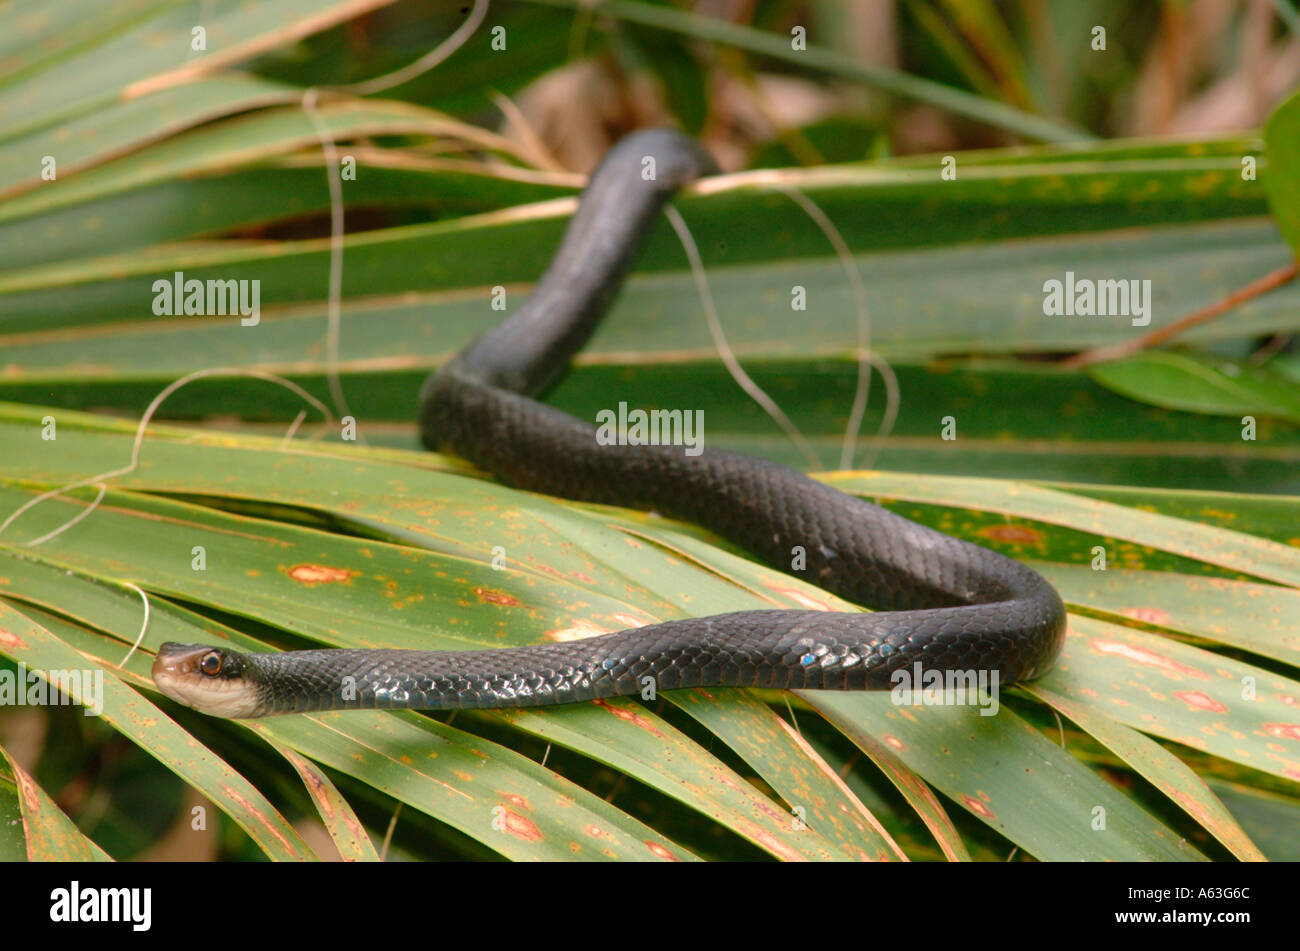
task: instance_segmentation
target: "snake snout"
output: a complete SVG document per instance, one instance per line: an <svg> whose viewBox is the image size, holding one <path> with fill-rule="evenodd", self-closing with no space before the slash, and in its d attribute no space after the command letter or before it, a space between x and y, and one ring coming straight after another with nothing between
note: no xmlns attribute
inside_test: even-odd
<svg viewBox="0 0 1300 951"><path fill-rule="evenodd" d="M233 651L211 646L168 642L159 647L152 669L153 682L164 695L177 702L207 714L235 718L255 716L258 705L258 692L255 685L244 676L247 666L243 656Z"/></svg>

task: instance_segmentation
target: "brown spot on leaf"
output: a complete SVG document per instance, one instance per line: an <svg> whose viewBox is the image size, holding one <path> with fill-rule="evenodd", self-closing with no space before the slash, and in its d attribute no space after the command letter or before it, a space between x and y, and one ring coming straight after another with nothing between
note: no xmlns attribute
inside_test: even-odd
<svg viewBox="0 0 1300 951"><path fill-rule="evenodd" d="M539 841L543 838L540 830L532 821L508 809L504 809L504 830L510 834L528 841Z"/></svg>
<svg viewBox="0 0 1300 951"><path fill-rule="evenodd" d="M607 629L585 620L580 620L568 627L556 629L546 632L544 636L549 639L561 642L579 640L603 634L610 633Z"/></svg>
<svg viewBox="0 0 1300 951"><path fill-rule="evenodd" d="M1226 713L1229 708L1202 692L1196 691L1175 691L1173 695L1193 708L1219 713Z"/></svg>
<svg viewBox="0 0 1300 951"><path fill-rule="evenodd" d="M608 701L603 699L598 699L590 701L593 705L603 708L620 719L624 720L650 732L656 737L662 739L664 735L653 723L642 714L633 709L625 707L616 707Z"/></svg>
<svg viewBox="0 0 1300 951"><path fill-rule="evenodd" d="M764 830L754 827L751 832L753 839L761 846L786 861L807 861L807 859Z"/></svg>
<svg viewBox="0 0 1300 951"><path fill-rule="evenodd" d="M830 602L824 601L806 591L774 582L765 581L764 586L779 596L787 598L809 610L834 611L838 610Z"/></svg>
<svg viewBox="0 0 1300 951"><path fill-rule="evenodd" d="M334 806L321 776L304 762L300 765L295 763L301 776L308 788L310 794L316 802L322 813L322 818L328 821L334 817Z"/></svg>
<svg viewBox="0 0 1300 951"><path fill-rule="evenodd" d="M509 606L518 606L521 602L514 597L498 590L486 588L480 586L473 589L475 595L483 602Z"/></svg>
<svg viewBox="0 0 1300 951"><path fill-rule="evenodd" d="M0 643L8 648L23 649L30 647L23 639L13 632L0 627Z"/></svg>
<svg viewBox="0 0 1300 951"><path fill-rule="evenodd" d="M20 768L13 766L13 771L20 795L23 800L25 807L23 811L25 824L28 813L33 815L39 812L41 803L37 788L31 777Z"/></svg>
<svg viewBox="0 0 1300 951"><path fill-rule="evenodd" d="M1135 620L1155 625L1168 626L1169 616L1167 612L1161 609L1153 607L1133 607L1124 609L1123 614Z"/></svg>
<svg viewBox="0 0 1300 951"><path fill-rule="evenodd" d="M263 811L252 804L249 800L228 784L223 784L222 789L228 797L238 803L249 813L273 836L278 840L286 851L297 855L301 854L297 848L293 846Z"/></svg>
<svg viewBox="0 0 1300 951"><path fill-rule="evenodd" d="M1209 679L1207 674L1194 668L1181 664L1166 656L1150 649L1137 647L1125 643L1093 639L1090 644L1094 650L1102 654L1122 657L1137 663L1162 669L1170 673L1186 675L1199 679Z"/></svg>
<svg viewBox="0 0 1300 951"><path fill-rule="evenodd" d="M1167 792L1171 795L1204 826L1208 826L1212 820L1200 801L1185 792L1175 789L1166 785Z"/></svg>
<svg viewBox="0 0 1300 951"><path fill-rule="evenodd" d="M1300 740L1300 724L1290 723L1264 723L1263 727L1266 733L1273 737L1296 740Z"/></svg>
<svg viewBox="0 0 1300 951"><path fill-rule="evenodd" d="M977 534L993 541L1011 544L1024 545L1037 545L1043 543L1043 532L1024 526L1003 524L990 526L980 529Z"/></svg>
<svg viewBox="0 0 1300 951"><path fill-rule="evenodd" d="M906 745L897 737L892 735L886 735L881 738L887 745L895 749L902 750L906 749Z"/></svg>
<svg viewBox="0 0 1300 951"><path fill-rule="evenodd" d="M678 857L662 845L645 839L645 844L651 853L658 858L677 862L681 862Z"/></svg>
<svg viewBox="0 0 1300 951"><path fill-rule="evenodd" d="M358 571L326 565L312 564L302 564L292 567L288 572L289 576L297 581L308 584L331 583L349 581L353 576L360 575Z"/></svg>
<svg viewBox="0 0 1300 951"><path fill-rule="evenodd" d="M963 800L969 809L984 818L992 820L996 819L996 815L988 807L984 802L974 797L964 796Z"/></svg>

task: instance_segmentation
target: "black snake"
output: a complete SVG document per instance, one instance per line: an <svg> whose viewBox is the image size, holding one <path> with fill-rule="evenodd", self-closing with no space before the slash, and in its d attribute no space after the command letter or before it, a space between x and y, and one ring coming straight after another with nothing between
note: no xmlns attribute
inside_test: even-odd
<svg viewBox="0 0 1300 951"><path fill-rule="evenodd" d="M632 134L611 150L593 175L555 258L525 305L428 378L419 397L420 427L427 448L455 452L512 486L571 499L649 509L706 527L778 569L789 566L796 546L806 553L806 578L843 597L881 609L877 613L759 610L665 622L577 641L472 651L322 650L245 654L215 646L163 644L153 667L154 682L166 696L210 714L235 717L347 708L479 708L545 705L641 693L649 682L658 690L703 685L828 689L889 689L896 670L995 672L1002 684L1039 675L1053 663L1065 634L1065 610L1059 595L1040 575L1017 561L910 521L778 464L710 447L693 456L672 445L599 445L594 427L535 400L559 380L609 307L663 206L678 188L712 169L711 159L692 139L668 129Z"/></svg>

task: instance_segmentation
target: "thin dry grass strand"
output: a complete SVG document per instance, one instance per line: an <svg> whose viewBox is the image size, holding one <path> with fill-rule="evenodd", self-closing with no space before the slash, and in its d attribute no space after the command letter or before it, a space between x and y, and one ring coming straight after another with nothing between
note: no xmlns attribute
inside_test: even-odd
<svg viewBox="0 0 1300 951"><path fill-rule="evenodd" d="M399 801L388 824L379 854L379 862L385 862L390 848L396 824L402 810L403 803Z"/></svg>
<svg viewBox="0 0 1300 951"><path fill-rule="evenodd" d="M150 601L145 591L132 582L120 582L125 586L137 592L142 599L144 612L140 631L127 654L117 666L118 669L123 669L127 663L142 643L148 628L151 610Z"/></svg>
<svg viewBox="0 0 1300 951"><path fill-rule="evenodd" d="M94 483L99 490L95 499L84 509L64 524L44 535L32 540L22 543L22 547L35 547L65 531L70 529L86 517L95 509L105 496L108 487L102 482Z"/></svg>
<svg viewBox="0 0 1300 951"><path fill-rule="evenodd" d="M1294 261L1230 293L1224 297L1171 323L1147 332L1138 337L1078 353L1057 364L1064 369L1078 369L1096 363L1120 359L1158 345L1187 330L1228 313L1244 303L1287 284L1300 276L1300 261Z"/></svg>
<svg viewBox="0 0 1300 951"><path fill-rule="evenodd" d="M365 96L384 91L411 80L437 66L459 49L480 26L488 10L488 0L475 0L474 5L464 23L430 52L409 64L394 71L368 80L342 86L328 87L329 91L359 96Z"/></svg>
<svg viewBox="0 0 1300 951"><path fill-rule="evenodd" d="M0 524L0 535L27 510L49 499L79 488L100 483L131 472L137 468L143 440L147 425L160 405L175 391L195 380L217 376L248 377L274 382L289 389L321 412L327 423L333 422L334 418L326 405L294 382L264 371L245 368L217 368L195 371L172 382L159 393L148 406L137 427L133 443L130 463L125 467L91 476L42 493L25 502ZM50 539L65 531L87 516L99 503L106 493L102 491L91 505L55 530L35 540L25 543L23 547L32 547Z"/></svg>
<svg viewBox="0 0 1300 951"><path fill-rule="evenodd" d="M696 244L683 218L673 206L667 205L664 212L676 232L688 259L716 350L731 376L746 393L759 404L797 446L813 470L822 469L821 462L812 446L779 406L752 380L740 365L725 338Z"/></svg>
<svg viewBox="0 0 1300 951"><path fill-rule="evenodd" d="M282 449L286 447L290 442L307 415L305 410L300 410L281 440L280 447Z"/></svg>
<svg viewBox="0 0 1300 951"><path fill-rule="evenodd" d="M520 108L509 97L494 89L489 94L508 124L518 136L523 150L536 168L554 172L564 173L568 171L545 145Z"/></svg>
<svg viewBox="0 0 1300 951"><path fill-rule="evenodd" d="M341 330L341 289L345 219L337 149L332 135L316 110L317 89L308 89L303 94L302 107L316 133L321 146L327 173L331 224L327 316L327 376L332 401L340 418L352 415L343 391L339 369L339 357ZM363 445L367 444L363 432L358 431L358 438Z"/></svg>
<svg viewBox="0 0 1300 951"><path fill-rule="evenodd" d="M852 470L857 440L868 403L870 386L870 366L876 366L886 387L887 404L880 427L869 445L866 464L869 469L874 463L881 442L892 430L899 407L899 390L896 374L886 360L871 349L870 322L866 291L854 258L840 231L820 207L801 190L786 184L778 184L777 188L798 205L818 226L834 249L849 280L855 298L858 336L858 349L856 355L858 366L858 380L854 399L842 446L840 470Z"/></svg>
<svg viewBox="0 0 1300 951"><path fill-rule="evenodd" d="M352 416L343 391L339 367L339 355L341 331L341 291L344 225L344 208L336 142L316 109L320 90L310 88L304 91L301 104L320 142L327 173L331 217L330 264L328 286L327 373L332 401L340 417ZM466 20L456 31L419 59L395 71L363 82L326 88L329 92L359 96L364 96L390 89L436 67L463 45L482 23L487 11L488 0L476 0ZM357 438L362 445L369 445L363 432L358 429Z"/></svg>
<svg viewBox="0 0 1300 951"><path fill-rule="evenodd" d="M792 726L796 734L802 737L802 733L797 720L796 716L789 698L788 692L785 692L785 699Z"/></svg>

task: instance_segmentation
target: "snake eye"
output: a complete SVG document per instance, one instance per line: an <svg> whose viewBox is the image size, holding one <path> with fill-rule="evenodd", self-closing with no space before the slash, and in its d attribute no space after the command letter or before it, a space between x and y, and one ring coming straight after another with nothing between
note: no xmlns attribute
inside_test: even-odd
<svg viewBox="0 0 1300 951"><path fill-rule="evenodd" d="M199 668L204 675L215 676L221 672L222 666L222 660L221 655L217 652L213 651L206 654L201 660L199 664Z"/></svg>

